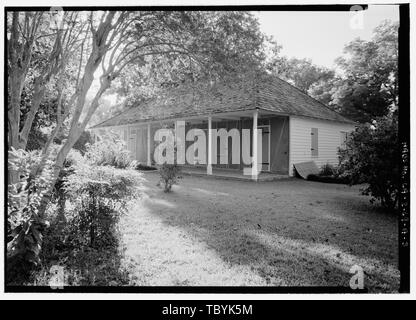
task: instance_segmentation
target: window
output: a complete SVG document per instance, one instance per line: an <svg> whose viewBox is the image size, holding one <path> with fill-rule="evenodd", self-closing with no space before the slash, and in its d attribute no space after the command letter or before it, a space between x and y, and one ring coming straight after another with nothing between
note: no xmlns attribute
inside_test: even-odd
<svg viewBox="0 0 416 320"><path fill-rule="evenodd" d="M317 157L318 155L318 128L311 128L311 153L312 157Z"/></svg>

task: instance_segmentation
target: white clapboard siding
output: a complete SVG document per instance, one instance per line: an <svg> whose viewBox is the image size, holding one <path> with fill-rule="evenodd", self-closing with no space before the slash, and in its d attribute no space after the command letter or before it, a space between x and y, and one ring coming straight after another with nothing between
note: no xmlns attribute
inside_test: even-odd
<svg viewBox="0 0 416 320"><path fill-rule="evenodd" d="M289 174L293 176L293 164L309 161L315 161L318 167L327 164L338 165L338 149L343 142L341 132L350 132L354 130L354 125L350 124L323 120L319 120L303 117L298 117L290 116L289 133L289 150L290 154L289 161ZM318 129L318 156L312 156L311 147L311 136L312 128Z"/></svg>

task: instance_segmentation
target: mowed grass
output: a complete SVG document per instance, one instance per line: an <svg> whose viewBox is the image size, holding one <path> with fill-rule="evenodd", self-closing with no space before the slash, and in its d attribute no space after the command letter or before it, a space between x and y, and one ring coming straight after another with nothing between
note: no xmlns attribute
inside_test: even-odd
<svg viewBox="0 0 416 320"><path fill-rule="evenodd" d="M121 225L125 254L125 263L129 265L132 284L142 286L168 286L172 285L209 286L349 286L351 266L360 265L365 271L365 286L371 292L392 292L398 290L399 282L396 217L392 214L382 212L369 203L369 197L360 195L358 186L352 187L293 179L270 182L235 181L185 176L171 193L166 194L156 186L158 173L145 173L144 197L134 204L127 215L122 218Z"/></svg>

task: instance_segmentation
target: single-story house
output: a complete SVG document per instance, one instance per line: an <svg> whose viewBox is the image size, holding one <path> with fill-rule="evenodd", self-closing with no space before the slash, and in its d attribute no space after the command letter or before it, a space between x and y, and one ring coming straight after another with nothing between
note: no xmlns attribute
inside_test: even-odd
<svg viewBox="0 0 416 320"><path fill-rule="evenodd" d="M338 164L338 148L342 146L348 133L355 129L355 123L349 120L290 84L272 75L264 74L260 76L249 76L215 83L205 82L192 82L163 90L154 97L136 105L117 115L91 128L94 133L102 134L110 130L118 132L125 141L134 158L138 161L151 165L154 161L155 142L154 137L156 130L163 127L174 127L176 121L185 121L185 132L195 127L207 131L207 161L186 164L192 166L205 166L208 174L212 174L212 167L243 170L245 163L233 164L230 160L226 165L219 160L223 155L224 149L227 157L231 158L231 147L232 139L228 139L227 147L220 149L220 144L215 142L214 148L218 148L216 155L219 161L212 161L212 135L208 129L238 129L240 133L244 129L251 129L250 153L254 160L258 158L258 152L253 151L253 141L259 141L256 128L261 129L261 171L289 175L294 175L294 164L313 160L319 167L328 163L334 165ZM187 140L186 146L193 143Z"/></svg>

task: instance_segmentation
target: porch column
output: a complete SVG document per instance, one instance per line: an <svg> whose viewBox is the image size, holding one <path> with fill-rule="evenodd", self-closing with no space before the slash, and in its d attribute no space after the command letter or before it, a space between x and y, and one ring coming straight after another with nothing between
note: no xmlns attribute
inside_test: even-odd
<svg viewBox="0 0 416 320"><path fill-rule="evenodd" d="M147 126L147 166L151 166L151 133L151 127L150 122Z"/></svg>
<svg viewBox="0 0 416 320"><path fill-rule="evenodd" d="M253 114L253 147L252 174L252 179L257 181L258 179L258 128L257 130L258 124L258 110L255 110Z"/></svg>
<svg viewBox="0 0 416 320"><path fill-rule="evenodd" d="M212 175L212 117L210 116L208 116L208 145L207 164L207 175Z"/></svg>

